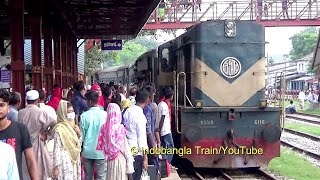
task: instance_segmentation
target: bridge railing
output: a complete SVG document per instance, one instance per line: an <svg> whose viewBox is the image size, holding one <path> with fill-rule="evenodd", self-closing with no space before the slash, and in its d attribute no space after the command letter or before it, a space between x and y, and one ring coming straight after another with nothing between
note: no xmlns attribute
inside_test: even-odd
<svg viewBox="0 0 320 180"><path fill-rule="evenodd" d="M320 3L316 0L265 0L258 4L257 1L251 0L241 0L235 1L225 0L206 1L204 2L200 0L172 0L168 3L161 3L150 18L149 23L181 22L193 22L209 20L226 19L249 20L254 20L258 19L263 20L298 19L318 19L320 16Z"/></svg>

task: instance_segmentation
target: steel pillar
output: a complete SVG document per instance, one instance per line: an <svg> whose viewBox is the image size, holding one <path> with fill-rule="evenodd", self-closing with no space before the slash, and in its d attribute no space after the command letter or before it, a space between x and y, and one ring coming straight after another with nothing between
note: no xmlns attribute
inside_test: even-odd
<svg viewBox="0 0 320 180"><path fill-rule="evenodd" d="M25 102L25 74L24 51L24 0L9 0L9 8L10 28L11 50L11 55L12 81L11 86L13 89L13 91L17 91L17 92L21 93L22 102ZM21 103L21 106L24 107L26 103Z"/></svg>
<svg viewBox="0 0 320 180"><path fill-rule="evenodd" d="M44 34L44 65L43 70L45 85L46 90L51 92L53 88L53 68L52 49L52 28L50 24L46 22L45 22L43 34Z"/></svg>
<svg viewBox="0 0 320 180"><path fill-rule="evenodd" d="M5 48L4 43L4 39L0 37L0 56L4 56L5 54Z"/></svg>
<svg viewBox="0 0 320 180"><path fill-rule="evenodd" d="M55 84L59 84L61 87L62 79L61 62L61 42L60 29L56 28L54 30L54 77L54 82Z"/></svg>
<svg viewBox="0 0 320 180"><path fill-rule="evenodd" d="M66 86L67 88L71 83L71 65L72 49L72 37L70 34L67 38L67 44L66 42L67 47L66 56L66 67L67 79L66 77L67 81Z"/></svg>
<svg viewBox="0 0 320 180"><path fill-rule="evenodd" d="M72 85L76 80L76 74L75 65L77 53L77 42L75 37L72 41L72 52L71 67L72 83L71 81Z"/></svg>
<svg viewBox="0 0 320 180"><path fill-rule="evenodd" d="M40 16L36 17L31 17L30 21L31 25L31 35L32 55L32 84L36 90L42 89L43 80L42 79L42 75L41 56L41 22L42 20Z"/></svg>
<svg viewBox="0 0 320 180"><path fill-rule="evenodd" d="M62 81L61 86L62 88L66 88L67 81L66 78L67 74L66 76L66 38L67 38L65 34L61 34L61 57L62 65L61 69L62 73Z"/></svg>
<svg viewBox="0 0 320 180"><path fill-rule="evenodd" d="M76 48L76 53L74 65L76 79L77 81L80 80L78 73L78 48Z"/></svg>
<svg viewBox="0 0 320 180"><path fill-rule="evenodd" d="M77 41L78 40L74 39L73 44L74 44L74 48L73 52L74 54L72 64L73 64L72 68L73 70L73 74L72 74L74 78L74 82L78 80L77 75L76 62L77 64L77 56L78 50L77 45Z"/></svg>
<svg viewBox="0 0 320 180"><path fill-rule="evenodd" d="M70 60L69 66L70 64L69 68L70 66L70 72L69 70L70 74L69 75L70 79L70 83L67 85L69 86L73 84L74 83L73 68L74 51L74 42L73 44L74 40L73 42L74 37L73 36L70 40L70 57L69 62Z"/></svg>

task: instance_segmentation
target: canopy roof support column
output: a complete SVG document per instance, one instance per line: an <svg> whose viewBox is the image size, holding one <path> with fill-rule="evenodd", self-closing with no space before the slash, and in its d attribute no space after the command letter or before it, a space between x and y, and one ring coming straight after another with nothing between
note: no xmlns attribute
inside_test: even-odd
<svg viewBox="0 0 320 180"><path fill-rule="evenodd" d="M80 80L79 74L78 71L78 53L79 51L77 47L77 42L76 44L76 52L74 66L75 72L76 80Z"/></svg>
<svg viewBox="0 0 320 180"><path fill-rule="evenodd" d="M47 91L52 91L53 87L53 68L52 49L52 27L49 23L49 20L45 22L44 29L44 33L43 31L44 37L44 65L43 70L46 87L45 87Z"/></svg>
<svg viewBox="0 0 320 180"><path fill-rule="evenodd" d="M0 37L0 56L4 56L5 54L4 40L4 39Z"/></svg>
<svg viewBox="0 0 320 180"><path fill-rule="evenodd" d="M57 26L54 30L54 73L55 77L54 78L54 82L55 84L59 84L61 88L62 79L61 66L61 42L60 29L57 28Z"/></svg>
<svg viewBox="0 0 320 180"><path fill-rule="evenodd" d="M73 39L72 37L70 41L71 47L71 51L70 66L70 73L71 83L70 85L74 83L75 82L74 71L74 62L75 58L74 60L75 52L75 37L73 37Z"/></svg>
<svg viewBox="0 0 320 180"><path fill-rule="evenodd" d="M73 58L72 62L73 66L72 65L73 73L74 81L77 81L78 80L77 73L76 65L77 61L77 55L78 51L77 46L77 41L75 38L73 41Z"/></svg>
<svg viewBox="0 0 320 180"><path fill-rule="evenodd" d="M32 66L33 64L32 73L32 84L36 90L41 89L42 89L42 83L43 83L42 79L42 75L41 56L41 22L42 20L40 16L34 16L33 18L32 16L30 20L31 24L31 34L32 54Z"/></svg>
<svg viewBox="0 0 320 180"><path fill-rule="evenodd" d="M12 81L11 85L14 91L21 93L22 102L25 102L25 74L24 51L24 0L9 0L9 8L10 28L11 50L11 57L12 77ZM21 103L21 106L24 107L25 103Z"/></svg>
<svg viewBox="0 0 320 180"><path fill-rule="evenodd" d="M67 48L66 55L66 69L67 79L66 77L67 81L66 86L67 88L71 83L71 56L72 52L71 43L71 37L72 36L68 35L66 43Z"/></svg>
<svg viewBox="0 0 320 180"><path fill-rule="evenodd" d="M62 75L62 82L61 86L62 88L66 88L67 81L66 78L66 49L67 51L66 46L66 36L65 34L61 34L61 53L62 69L61 67Z"/></svg>

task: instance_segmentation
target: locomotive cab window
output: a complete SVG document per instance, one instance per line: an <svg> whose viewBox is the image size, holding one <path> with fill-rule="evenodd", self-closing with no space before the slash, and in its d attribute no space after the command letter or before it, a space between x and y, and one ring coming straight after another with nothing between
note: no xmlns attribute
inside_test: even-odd
<svg viewBox="0 0 320 180"><path fill-rule="evenodd" d="M162 55L161 64L161 70L164 72L170 72L174 71L172 69L172 67L169 56L169 51L166 47L166 49L163 49L161 55Z"/></svg>

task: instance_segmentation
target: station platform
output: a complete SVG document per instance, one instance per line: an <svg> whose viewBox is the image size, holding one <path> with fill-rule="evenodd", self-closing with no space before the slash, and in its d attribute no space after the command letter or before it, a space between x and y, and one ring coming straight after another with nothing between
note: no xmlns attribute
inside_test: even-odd
<svg viewBox="0 0 320 180"><path fill-rule="evenodd" d="M161 178L161 180L181 180L181 179L178 174L177 172L171 172L170 176L165 178Z"/></svg>
<svg viewBox="0 0 320 180"><path fill-rule="evenodd" d="M165 178L161 178L161 180L181 180L181 179L178 174L177 172L171 172L170 176ZM47 148L49 151L52 162L53 160L53 154L54 142L55 141L51 140L47 143Z"/></svg>

